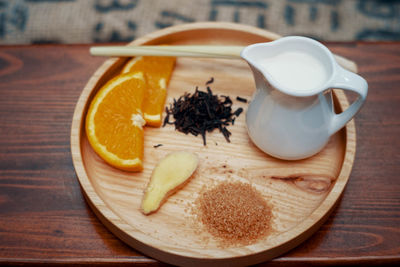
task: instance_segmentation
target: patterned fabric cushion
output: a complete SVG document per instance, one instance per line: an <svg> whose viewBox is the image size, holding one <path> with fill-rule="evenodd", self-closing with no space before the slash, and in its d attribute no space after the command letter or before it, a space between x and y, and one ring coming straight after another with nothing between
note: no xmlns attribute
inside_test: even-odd
<svg viewBox="0 0 400 267"><path fill-rule="evenodd" d="M321 40L340 41L363 40L400 40L400 0L199 0L195 1L185 0L0 0L0 44L60 43L127 42L152 31L173 25L185 23L205 21L226 21L246 24L264 28L282 35L305 35Z"/></svg>

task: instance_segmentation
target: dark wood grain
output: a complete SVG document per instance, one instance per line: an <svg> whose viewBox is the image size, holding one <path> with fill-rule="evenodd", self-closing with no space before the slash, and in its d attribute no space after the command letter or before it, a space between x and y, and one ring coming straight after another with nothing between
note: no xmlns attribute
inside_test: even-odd
<svg viewBox="0 0 400 267"><path fill-rule="evenodd" d="M42 46L0 46L0 264L114 264L163 265L142 255L124 244L111 234L97 219L84 200L72 163L69 145L71 120L75 104L84 85L104 59L90 57L87 45L46 45ZM400 43L326 43L334 52L355 61L359 66L359 73L369 81L369 94L366 104L356 118L357 136L357 154L351 177L338 207L321 229L306 242L288 253L264 265L333 265L337 264L368 265L397 264L400 260Z"/></svg>

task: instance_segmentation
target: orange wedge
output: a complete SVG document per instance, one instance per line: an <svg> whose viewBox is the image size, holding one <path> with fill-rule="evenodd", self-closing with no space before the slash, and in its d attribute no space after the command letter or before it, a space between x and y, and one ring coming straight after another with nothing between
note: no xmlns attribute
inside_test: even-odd
<svg viewBox="0 0 400 267"><path fill-rule="evenodd" d="M164 109L164 106L167 93L167 87L175 64L176 58L174 57L164 57L142 56L133 58L127 62L122 71L122 73L138 72L144 72L148 87L145 94L143 105L143 112L146 125L157 127L161 126L162 118L162 113Z"/></svg>
<svg viewBox="0 0 400 267"><path fill-rule="evenodd" d="M133 171L140 171L143 167L142 161L143 157L143 126L145 122L142 116L142 107L146 85L143 73L139 72L119 75L107 82L97 93L91 103L86 118L86 132L89 142L96 153L104 160L111 165L122 170Z"/></svg>

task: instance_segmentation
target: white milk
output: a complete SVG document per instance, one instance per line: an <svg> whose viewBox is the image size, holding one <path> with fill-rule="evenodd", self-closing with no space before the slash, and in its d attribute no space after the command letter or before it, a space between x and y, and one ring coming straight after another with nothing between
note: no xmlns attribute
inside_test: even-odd
<svg viewBox="0 0 400 267"><path fill-rule="evenodd" d="M318 59L309 54L296 51L287 51L272 57L260 60L261 65L272 77L275 81L284 86L294 90L308 90L316 88L322 85L327 80L328 76L326 69Z"/></svg>

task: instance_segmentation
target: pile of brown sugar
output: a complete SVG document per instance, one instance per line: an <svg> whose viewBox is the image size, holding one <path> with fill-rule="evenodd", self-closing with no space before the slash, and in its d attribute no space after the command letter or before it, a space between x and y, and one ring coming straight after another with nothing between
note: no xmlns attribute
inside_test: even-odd
<svg viewBox="0 0 400 267"><path fill-rule="evenodd" d="M213 188L203 191L200 195L196 202L198 216L209 232L215 237L221 240L223 245L248 245L267 235L270 229L270 223L272 214L267 202L258 191L249 184L237 182L222 182Z"/></svg>

